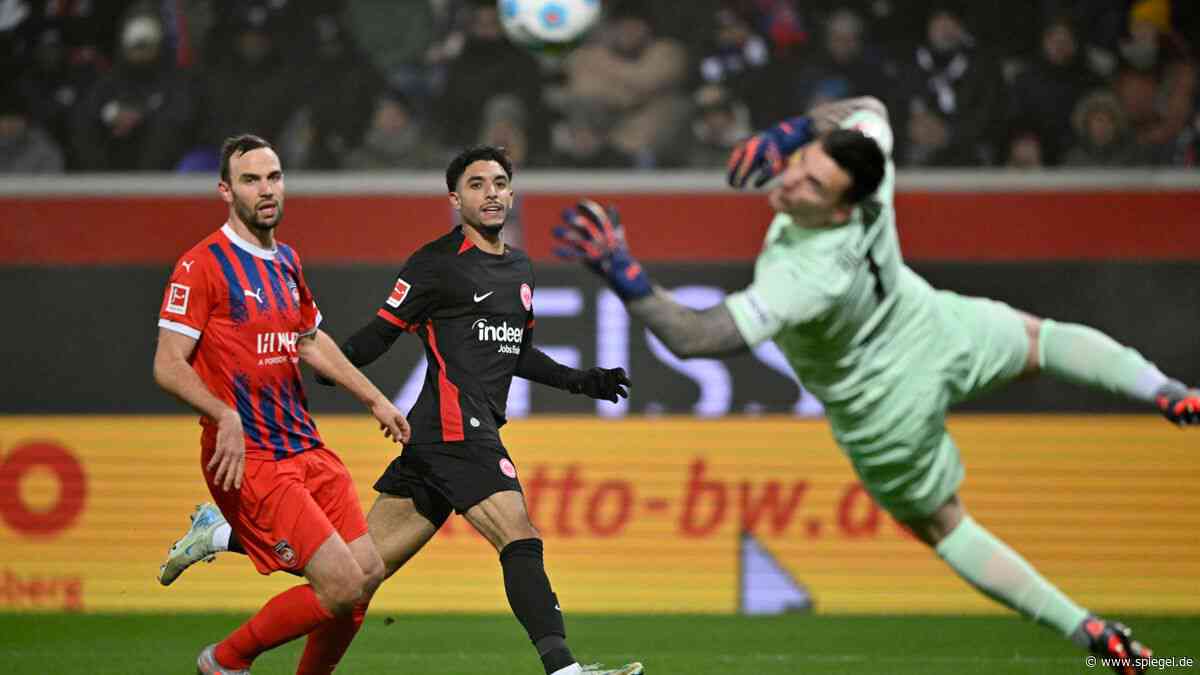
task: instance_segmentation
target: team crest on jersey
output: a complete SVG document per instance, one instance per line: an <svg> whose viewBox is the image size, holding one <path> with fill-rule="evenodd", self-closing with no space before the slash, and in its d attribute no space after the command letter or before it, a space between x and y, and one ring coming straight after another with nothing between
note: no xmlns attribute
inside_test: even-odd
<svg viewBox="0 0 1200 675"><path fill-rule="evenodd" d="M295 281L291 279L287 279L287 285L293 298L294 302L298 305L300 301L300 295L298 291L298 287Z"/></svg>
<svg viewBox="0 0 1200 675"><path fill-rule="evenodd" d="M402 279L398 279L389 297L386 302L387 305L394 308L398 307L403 301L411 288L410 284L406 282Z"/></svg>
<svg viewBox="0 0 1200 675"><path fill-rule="evenodd" d="M186 315L188 303L190 295L190 287L179 283L171 283L167 303L165 309L166 312L182 315Z"/></svg>
<svg viewBox="0 0 1200 675"><path fill-rule="evenodd" d="M296 558L294 550L286 540L280 540L274 547L274 553L285 565L289 565L293 564Z"/></svg>
<svg viewBox="0 0 1200 675"><path fill-rule="evenodd" d="M508 458L503 458L499 460L499 466L502 473L509 478L516 478L516 468Z"/></svg>
<svg viewBox="0 0 1200 675"><path fill-rule="evenodd" d="M529 285L523 282L520 289L520 298L526 311L530 311L532 306L532 291Z"/></svg>

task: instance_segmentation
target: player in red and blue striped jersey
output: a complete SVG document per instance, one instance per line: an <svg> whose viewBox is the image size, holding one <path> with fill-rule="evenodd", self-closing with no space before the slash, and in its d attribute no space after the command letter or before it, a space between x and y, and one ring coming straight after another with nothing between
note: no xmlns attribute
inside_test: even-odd
<svg viewBox="0 0 1200 675"><path fill-rule="evenodd" d="M229 221L181 257L170 278L159 317L159 340L153 369L157 383L201 413L201 463L208 488L228 524L223 536L234 535L262 575L281 570L302 574L310 582L275 596L252 618L223 641L203 649L197 663L200 673L244 673L261 652L308 633L300 672L331 672L361 624L368 597L383 578L383 563L367 531L366 521L346 466L324 444L309 413L298 366L300 359L356 395L370 410L390 439L407 442L411 430L403 415L343 354L331 338L320 329L321 315L304 277L299 256L274 238L283 213L284 186L279 157L264 139L246 135L227 140L223 148L220 193L229 206Z"/></svg>

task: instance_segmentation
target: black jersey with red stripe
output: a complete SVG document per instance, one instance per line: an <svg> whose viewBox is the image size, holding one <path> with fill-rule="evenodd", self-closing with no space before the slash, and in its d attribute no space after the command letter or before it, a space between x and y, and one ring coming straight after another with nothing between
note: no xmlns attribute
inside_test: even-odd
<svg viewBox="0 0 1200 675"><path fill-rule="evenodd" d="M416 251L402 267L393 288L377 315L392 325L417 334L424 343L428 365L424 386L408 417L412 430L411 444L490 439L499 440L498 428L505 423L508 392L521 352L530 347L534 317L532 300L534 284L532 265L525 252L506 246L503 254L491 254L476 248L459 227Z"/></svg>

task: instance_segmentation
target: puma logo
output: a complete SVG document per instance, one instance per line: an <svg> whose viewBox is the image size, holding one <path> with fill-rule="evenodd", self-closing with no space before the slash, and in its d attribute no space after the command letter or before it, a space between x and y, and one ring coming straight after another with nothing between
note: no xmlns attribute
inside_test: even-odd
<svg viewBox="0 0 1200 675"><path fill-rule="evenodd" d="M245 296L252 297L256 299L258 303L262 304L264 301L262 297L262 289L258 288L254 293L248 290L243 291Z"/></svg>
<svg viewBox="0 0 1200 675"><path fill-rule="evenodd" d="M191 261L187 261L181 262L181 266L183 266L184 267L186 271L190 273L191 266L193 265L195 261L193 260Z"/></svg>

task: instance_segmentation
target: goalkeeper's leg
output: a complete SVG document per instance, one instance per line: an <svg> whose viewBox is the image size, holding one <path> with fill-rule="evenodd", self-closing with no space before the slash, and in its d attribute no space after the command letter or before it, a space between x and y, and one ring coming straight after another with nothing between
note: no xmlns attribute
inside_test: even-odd
<svg viewBox="0 0 1200 675"><path fill-rule="evenodd" d="M1043 372L1074 383L1101 389L1136 400L1155 405L1168 420L1180 425L1200 424L1200 392L1166 376L1152 363L1135 350L1120 344L1102 332L1086 326L1036 318L1026 315L1025 319L1030 345L1026 373Z"/></svg>
<svg viewBox="0 0 1200 675"><path fill-rule="evenodd" d="M967 582L992 599L1041 624L1052 628L1082 648L1102 656L1117 658L1149 657L1151 651L1131 638L1131 631L1122 625L1092 616L1044 578L1015 551L973 520L955 495L929 517L905 521L917 537L935 549L939 556Z"/></svg>

